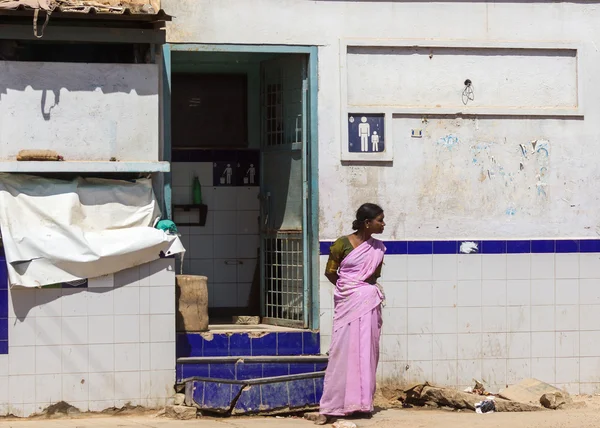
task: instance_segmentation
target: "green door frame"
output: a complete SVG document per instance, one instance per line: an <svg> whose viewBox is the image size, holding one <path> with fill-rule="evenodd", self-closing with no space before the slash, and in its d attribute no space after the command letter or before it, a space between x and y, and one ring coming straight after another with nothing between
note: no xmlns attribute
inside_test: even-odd
<svg viewBox="0 0 600 428"><path fill-rule="evenodd" d="M241 45L219 44L189 44L167 44L162 46L163 91L162 95L163 105L163 159L170 161L171 153L171 52L219 52L242 53L305 54L309 57L308 65L309 85L309 106L310 120L308 124L310 139L310 143L307 149L306 158L308 162L308 230L304 231L310 253L306 259L309 265L305 267L305 274L304 292L310 294L309 304L307 308L309 317L309 327L314 330L319 329L319 316L320 312L319 297L319 263L318 172L318 46L272 45ZM170 174L164 174L164 196L165 212L170 218L171 212L171 179Z"/></svg>

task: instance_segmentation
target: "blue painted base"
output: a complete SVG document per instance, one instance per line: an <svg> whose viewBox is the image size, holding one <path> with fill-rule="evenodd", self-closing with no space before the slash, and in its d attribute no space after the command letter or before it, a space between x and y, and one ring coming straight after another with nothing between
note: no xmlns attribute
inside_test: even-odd
<svg viewBox="0 0 600 428"><path fill-rule="evenodd" d="M197 333L177 333L177 357L216 357L239 356L281 356L320 355L320 334L310 331L293 331L291 332L275 332L267 333L261 337L251 337L248 332L244 332L229 334L213 334L210 340Z"/></svg>

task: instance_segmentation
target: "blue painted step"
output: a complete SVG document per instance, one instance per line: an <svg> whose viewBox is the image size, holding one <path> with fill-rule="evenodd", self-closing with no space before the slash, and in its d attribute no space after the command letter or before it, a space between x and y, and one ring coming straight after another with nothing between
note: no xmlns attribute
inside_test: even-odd
<svg viewBox="0 0 600 428"><path fill-rule="evenodd" d="M239 356L283 356L306 355L320 355L320 336L318 332L298 330L294 331L272 331L267 330L258 332L200 333L177 333L176 343L177 347L176 356L180 358L185 357L216 357Z"/></svg>

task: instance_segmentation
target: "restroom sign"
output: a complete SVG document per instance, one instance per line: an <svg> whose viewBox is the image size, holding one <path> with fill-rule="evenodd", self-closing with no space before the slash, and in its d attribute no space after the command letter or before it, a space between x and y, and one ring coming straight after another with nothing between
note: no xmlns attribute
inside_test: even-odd
<svg viewBox="0 0 600 428"><path fill-rule="evenodd" d="M384 126L385 118L384 114L348 114L348 153L380 153L385 151L385 137Z"/></svg>

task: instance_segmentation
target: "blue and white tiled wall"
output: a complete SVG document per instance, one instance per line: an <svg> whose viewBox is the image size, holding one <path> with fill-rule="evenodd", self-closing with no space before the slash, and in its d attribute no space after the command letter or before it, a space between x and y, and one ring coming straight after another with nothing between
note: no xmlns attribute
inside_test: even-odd
<svg viewBox="0 0 600 428"><path fill-rule="evenodd" d="M0 385L0 415L30 416L59 401L66 401L83 411L99 411L113 407L121 407L127 404L155 407L163 406L172 394L175 380L175 287L174 260L169 258L162 259L100 278L91 279L77 287L61 285L39 288L14 287L8 290L5 260L0 260Z"/></svg>
<svg viewBox="0 0 600 428"><path fill-rule="evenodd" d="M259 242L258 220L259 216L259 152L255 150L186 150L174 152L172 166L172 205L192 204L192 185L194 176L198 177L202 187L203 203L208 206L208 214L205 226L178 226L183 244L187 250L184 259L183 274L208 276L209 307L247 307L251 286L257 261ZM175 210L173 220L177 223L193 222L199 216L195 211L185 212ZM227 183L227 175L223 173L228 164L232 169L231 183ZM179 262L176 269L180 273ZM251 177L250 168L254 168Z"/></svg>
<svg viewBox="0 0 600 428"><path fill-rule="evenodd" d="M565 388L572 393L587 393L600 392L600 248L600 240L584 239L578 240L460 241L403 241L385 242L387 250L381 283L385 289L387 304L383 311L384 322L378 376L380 381L408 382L429 380L436 383L461 387L471 386L473 378L483 379L493 391L528 377L533 377ZM321 317L321 352L326 352L330 345L333 308L332 285L321 275L320 297ZM324 270L330 243L322 241L320 271Z"/></svg>

